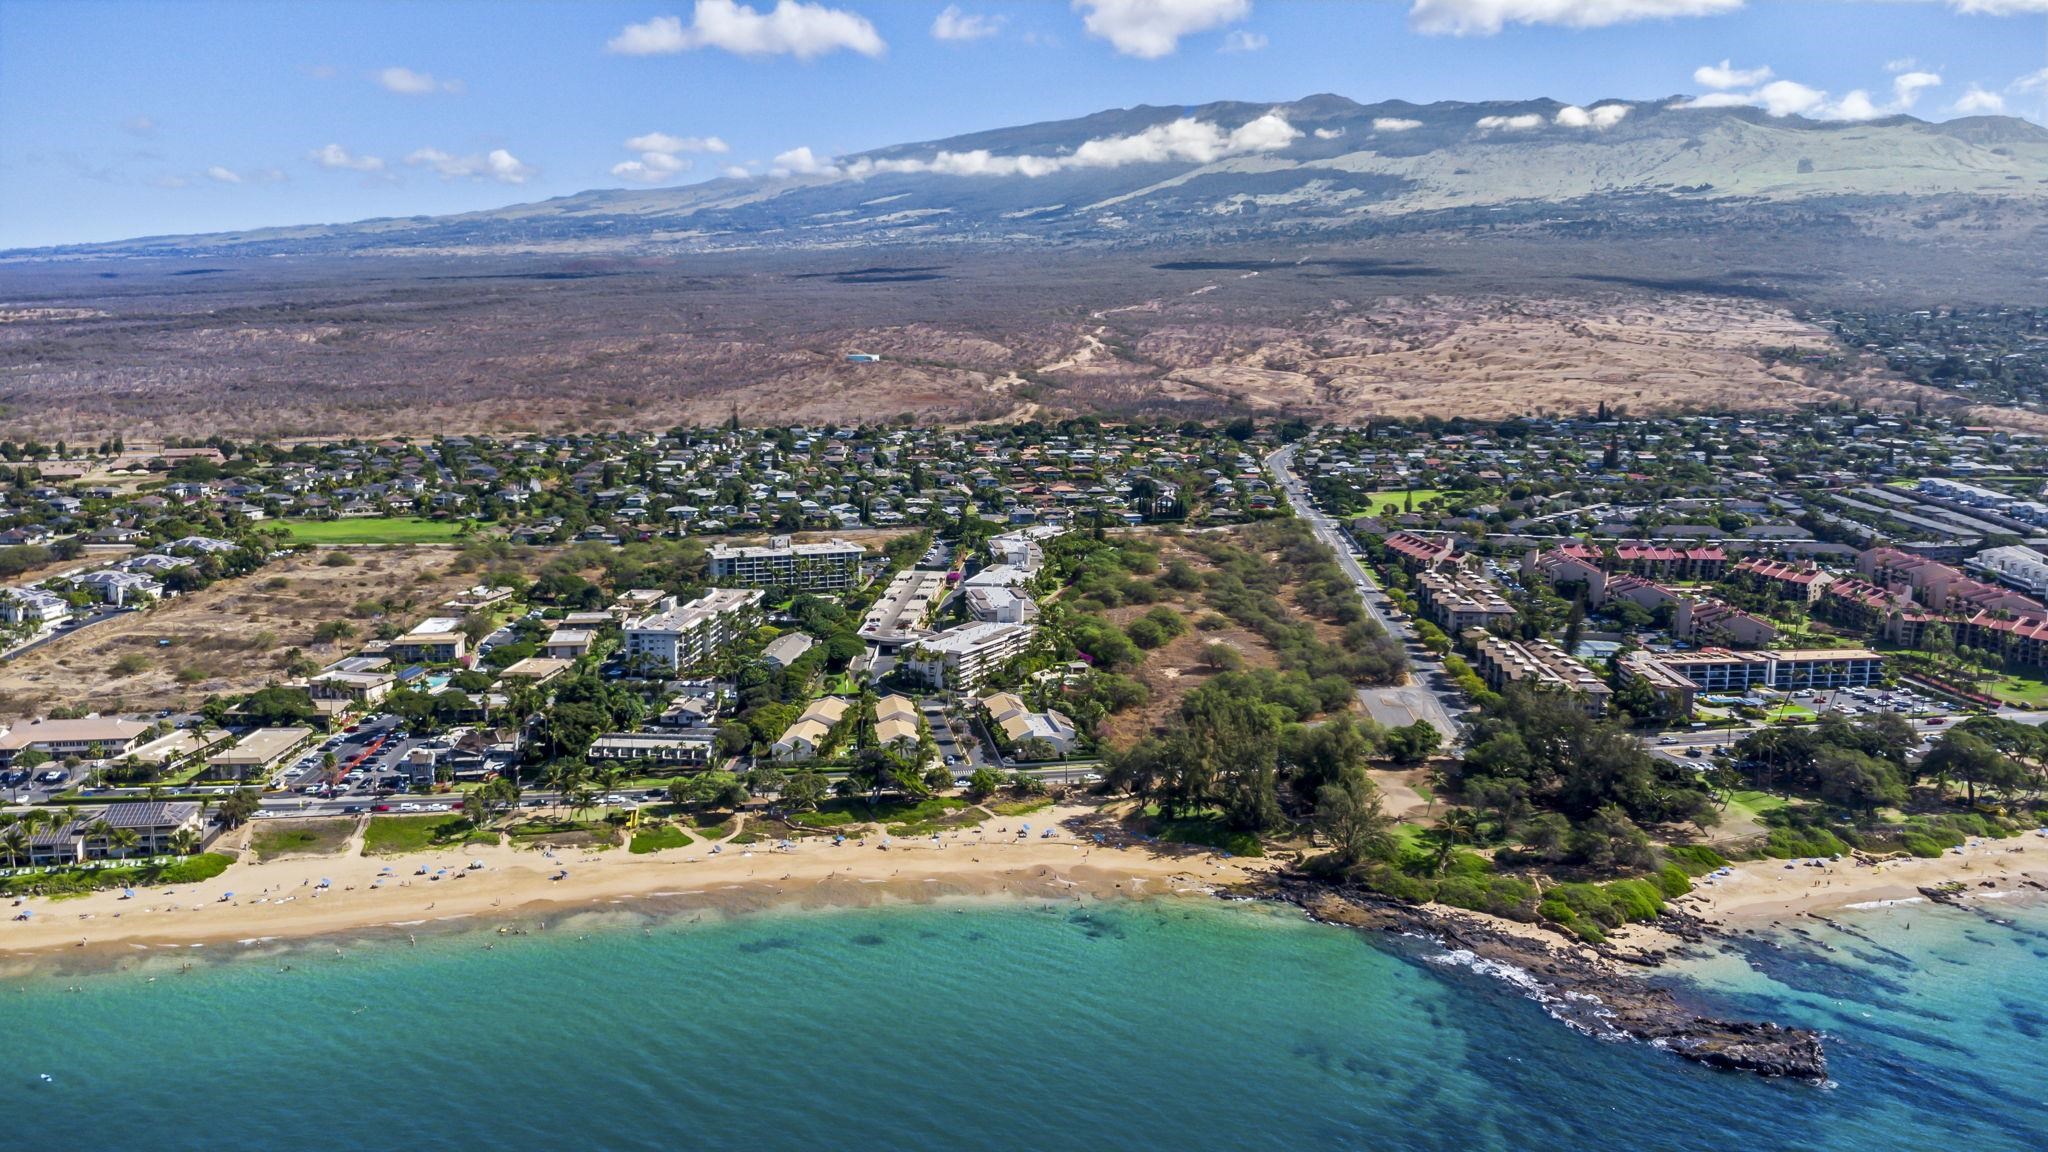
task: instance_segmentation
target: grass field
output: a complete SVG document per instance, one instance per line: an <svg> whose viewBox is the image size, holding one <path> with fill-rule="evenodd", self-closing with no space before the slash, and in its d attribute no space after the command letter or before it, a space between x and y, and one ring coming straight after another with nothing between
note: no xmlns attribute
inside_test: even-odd
<svg viewBox="0 0 2048 1152"><path fill-rule="evenodd" d="M448 542L457 538L462 525L453 521L435 521L413 518L384 517L338 520L286 520L280 522L296 542L314 544L392 544Z"/></svg>
<svg viewBox="0 0 2048 1152"><path fill-rule="evenodd" d="M2004 676L1979 682L1977 689L2010 705L2033 709L2048 707L2048 683L2039 680L2014 676Z"/></svg>
<svg viewBox="0 0 2048 1152"><path fill-rule="evenodd" d="M1788 802L1782 797L1758 790L1738 790L1726 794L1728 802L1725 816L1729 818L1755 820L1764 813L1786 807Z"/></svg>
<svg viewBox="0 0 2048 1152"><path fill-rule="evenodd" d="M694 839L674 824L663 824L643 827L634 833L629 844L629 851L633 854L645 854L687 846L694 843Z"/></svg>
<svg viewBox="0 0 2048 1152"><path fill-rule="evenodd" d="M327 855L337 853L343 849L353 829L354 821L350 819L325 819L321 820L281 821L261 824L252 835L251 846L261 860L269 860L286 855Z"/></svg>
<svg viewBox="0 0 2048 1152"><path fill-rule="evenodd" d="M363 851L364 855L391 855L453 847L473 842L495 844L498 838L496 832L477 829L469 818L460 814L429 816L373 816L367 830Z"/></svg>
<svg viewBox="0 0 2048 1152"><path fill-rule="evenodd" d="M1441 490L1429 489L1415 489L1410 491L1398 490L1378 491L1368 494L1369 505L1368 513L1377 515L1385 505L1391 503L1398 509L1411 505L1418 510L1425 501L1441 498L1442 494Z"/></svg>

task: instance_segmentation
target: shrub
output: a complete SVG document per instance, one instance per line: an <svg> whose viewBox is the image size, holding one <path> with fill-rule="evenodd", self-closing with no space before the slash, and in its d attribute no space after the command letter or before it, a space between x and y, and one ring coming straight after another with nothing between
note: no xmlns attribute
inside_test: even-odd
<svg viewBox="0 0 2048 1152"><path fill-rule="evenodd" d="M1675 863L1665 865L1656 875L1655 882L1663 897L1672 898L1684 895L1692 890L1691 881L1686 869Z"/></svg>
<svg viewBox="0 0 2048 1152"><path fill-rule="evenodd" d="M1678 866L1689 876L1702 876L1726 865L1728 860L1713 849L1703 845L1675 845L1664 849L1664 856L1669 862Z"/></svg>
<svg viewBox="0 0 2048 1152"><path fill-rule="evenodd" d="M1844 841L1828 829L1816 826L1803 827L1778 827L1771 830L1760 852L1766 857L1782 859L1809 857L1823 857L1846 853L1851 849Z"/></svg>

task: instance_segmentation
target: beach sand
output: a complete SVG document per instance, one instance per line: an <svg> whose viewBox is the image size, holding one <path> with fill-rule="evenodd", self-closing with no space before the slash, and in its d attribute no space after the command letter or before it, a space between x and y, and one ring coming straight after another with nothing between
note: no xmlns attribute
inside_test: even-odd
<svg viewBox="0 0 2048 1152"><path fill-rule="evenodd" d="M1961 884L1953 898L1967 903L2039 899L2048 895L2048 837L2032 832L2005 839L1979 839L1934 858L1904 857L1878 861L1846 856L1839 860L1760 860L1733 865L1728 875L1696 879L1694 891L1673 901L1674 906L1718 929L1736 931L1760 928L1801 917L1931 903L1919 889ZM1609 937L1622 950L1669 948L1682 942L1661 927L1652 924L1626 926Z"/></svg>
<svg viewBox="0 0 2048 1152"><path fill-rule="evenodd" d="M1098 845L1089 830L1103 819L1092 806L1061 806L932 837L853 840L805 839L784 850L771 843L725 845L714 855L708 842L641 856L619 848L538 850L505 846L459 848L400 856L333 854L236 864L204 884L138 890L130 900L113 890L61 900L29 898L30 920L0 922L0 957L25 961L59 952L72 956L344 935L364 931L429 931L435 926L494 918L547 919L644 900L734 910L783 906L856 906L961 896L1095 897L1200 894L1250 878L1273 862L1224 856L1212 850L1163 844ZM1060 827L1056 837L1040 838L1047 827Z"/></svg>

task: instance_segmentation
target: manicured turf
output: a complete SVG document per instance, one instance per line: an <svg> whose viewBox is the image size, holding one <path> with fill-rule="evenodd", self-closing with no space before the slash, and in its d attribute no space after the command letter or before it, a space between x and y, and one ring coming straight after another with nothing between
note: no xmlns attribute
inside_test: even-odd
<svg viewBox="0 0 2048 1152"><path fill-rule="evenodd" d="M345 845L353 829L354 821L350 819L325 819L321 820L279 821L259 824L252 837L252 846L260 859L267 860L289 854L307 854L324 855L339 852Z"/></svg>
<svg viewBox="0 0 2048 1152"><path fill-rule="evenodd" d="M1391 503L1398 509L1405 507L1404 498L1418 510L1425 501L1440 498L1442 494L1441 490L1429 489L1416 489L1411 491L1395 490L1379 491L1368 494L1369 506L1369 514L1377 514L1387 504Z"/></svg>
<svg viewBox="0 0 2048 1152"><path fill-rule="evenodd" d="M2037 709L2048 705L2048 684L2038 680L2013 676L2007 676L1981 682L1976 687L1982 692L2014 706Z"/></svg>
<svg viewBox="0 0 2048 1152"><path fill-rule="evenodd" d="M363 851L365 855L392 855L458 846L470 842L497 843L497 833L477 829L467 816L459 814L419 816L373 816L367 830Z"/></svg>
<svg viewBox="0 0 2048 1152"><path fill-rule="evenodd" d="M634 854L646 854L674 848L684 847L695 842L690 836L673 824L660 824L641 828L634 833L629 845L629 851Z"/></svg>
<svg viewBox="0 0 2048 1152"><path fill-rule="evenodd" d="M383 544L448 542L458 537L461 526L458 522L389 517L336 520L289 520L281 522L296 542L315 544Z"/></svg>

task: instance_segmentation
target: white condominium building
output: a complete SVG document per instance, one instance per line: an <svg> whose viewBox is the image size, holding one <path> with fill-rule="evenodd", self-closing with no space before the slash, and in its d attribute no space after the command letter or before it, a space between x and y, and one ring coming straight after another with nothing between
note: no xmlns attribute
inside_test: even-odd
<svg viewBox="0 0 2048 1152"><path fill-rule="evenodd" d="M854 589L859 584L861 559L866 553L860 545L837 539L821 543L792 544L788 536L775 536L767 546L715 546L709 551L711 581L750 587L786 586L807 591L834 591Z"/></svg>
<svg viewBox="0 0 2048 1152"><path fill-rule="evenodd" d="M660 602L652 615L626 621L623 627L624 654L628 661L655 664L674 670L682 670L700 663L744 634L757 620L763 592L756 589L718 589L679 607L672 597Z"/></svg>
<svg viewBox="0 0 2048 1152"><path fill-rule="evenodd" d="M906 664L925 684L967 692L975 690L988 672L1024 652L1036 631L1035 625L992 622L983 622L961 626L920 642L906 654Z"/></svg>

